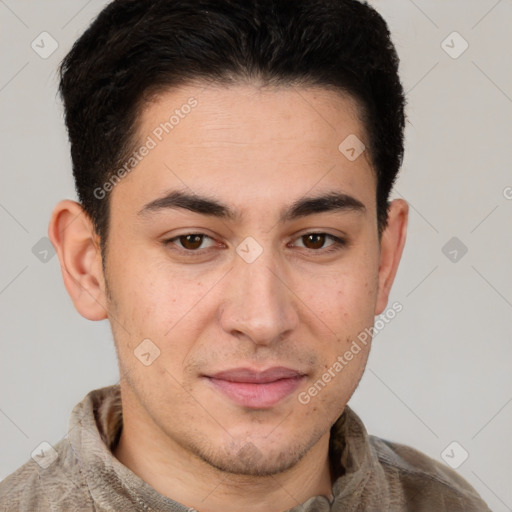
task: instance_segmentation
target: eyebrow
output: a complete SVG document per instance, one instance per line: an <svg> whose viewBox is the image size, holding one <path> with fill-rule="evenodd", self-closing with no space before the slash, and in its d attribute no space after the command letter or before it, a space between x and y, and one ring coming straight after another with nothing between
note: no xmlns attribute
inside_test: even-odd
<svg viewBox="0 0 512 512"><path fill-rule="evenodd" d="M176 209L185 209L200 214L233 221L239 221L243 215L239 212L213 198L180 191L173 191L148 203L139 211L137 215L146 216L163 210ZM353 212L366 213L366 206L355 197L339 192L332 191L321 195L300 198L281 211L279 219L281 223L288 222L314 214L329 212Z"/></svg>

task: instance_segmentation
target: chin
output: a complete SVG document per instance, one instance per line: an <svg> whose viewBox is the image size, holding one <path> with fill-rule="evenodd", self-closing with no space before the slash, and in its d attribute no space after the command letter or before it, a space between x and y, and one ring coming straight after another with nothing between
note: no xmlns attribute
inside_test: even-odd
<svg viewBox="0 0 512 512"><path fill-rule="evenodd" d="M252 477L266 477L276 475L285 472L297 464L301 457L292 457L284 455L277 460L274 458L268 458L260 454L256 449L254 453L255 457L249 456L238 458L238 454L231 459L215 459L211 460L202 459L210 465L220 471L236 475Z"/></svg>
<svg viewBox="0 0 512 512"><path fill-rule="evenodd" d="M259 448L251 442L246 442L242 447L237 449L232 445L228 448L222 450L209 446L206 450L200 449L194 450L197 456L209 465L220 471L236 475L255 477L256 476L266 477L285 472L293 467L304 457L316 440L312 439L310 443L296 444L292 446L288 446Z"/></svg>

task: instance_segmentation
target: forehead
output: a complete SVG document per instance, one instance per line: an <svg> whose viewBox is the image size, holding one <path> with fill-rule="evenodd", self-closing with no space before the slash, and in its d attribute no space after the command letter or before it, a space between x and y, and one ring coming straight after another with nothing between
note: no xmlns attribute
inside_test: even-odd
<svg viewBox="0 0 512 512"><path fill-rule="evenodd" d="M221 142L228 135L232 142L240 142L246 144L271 144L291 138L313 141L325 138L326 130L341 137L347 129L365 139L364 127L359 118L359 109L356 101L353 97L339 91L318 87L300 87L292 85L272 86L262 86L243 84L226 86L220 85L204 85L196 84L165 91L153 97L141 114L139 134L143 135L152 132L159 132L158 128L161 123L171 120L171 130L176 139L184 142L190 131L182 126L177 130L179 124L188 125L197 136L196 142L216 141ZM181 123L189 117L188 123Z"/></svg>
<svg viewBox="0 0 512 512"><path fill-rule="evenodd" d="M324 190L335 189L343 193L352 193L356 187L368 200L374 195L375 185L371 164L367 151L352 162L340 149L340 144L350 136L366 142L365 129L358 116L357 104L352 98L330 90L318 88L299 88L294 86L263 88L251 85L223 86L189 85L162 93L146 106L140 116L135 151L148 143L151 147L118 189L125 189L125 181L142 200L152 200L172 189L190 188L189 192L211 196L216 195L235 200L242 210L245 203L264 200L268 206L282 202L284 196L296 198L318 187ZM116 190L114 195L120 195L120 190Z"/></svg>

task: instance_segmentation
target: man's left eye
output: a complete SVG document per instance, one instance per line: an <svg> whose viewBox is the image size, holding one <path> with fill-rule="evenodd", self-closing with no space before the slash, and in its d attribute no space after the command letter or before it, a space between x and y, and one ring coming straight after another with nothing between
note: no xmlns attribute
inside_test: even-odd
<svg viewBox="0 0 512 512"><path fill-rule="evenodd" d="M306 244L311 244L311 247L305 246L307 249L316 250L321 249L327 239L331 239L332 243L326 247L332 248L327 250L330 252L332 250L336 250L345 245L346 245L346 241L336 236L325 233L309 233L299 237L299 240L306 240Z"/></svg>

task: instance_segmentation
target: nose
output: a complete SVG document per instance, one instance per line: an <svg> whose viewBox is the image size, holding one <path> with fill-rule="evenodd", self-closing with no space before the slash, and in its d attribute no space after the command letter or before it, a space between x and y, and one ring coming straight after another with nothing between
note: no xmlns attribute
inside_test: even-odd
<svg viewBox="0 0 512 512"><path fill-rule="evenodd" d="M249 263L241 257L236 256L233 270L229 274L228 281L224 288L224 298L220 312L220 321L222 329L232 336L236 336L241 340L245 338L257 345L268 346L276 343L295 329L299 322L299 316L297 308L298 300L293 291L293 285L284 265L279 265L275 254L269 249L265 249L257 259Z"/></svg>

